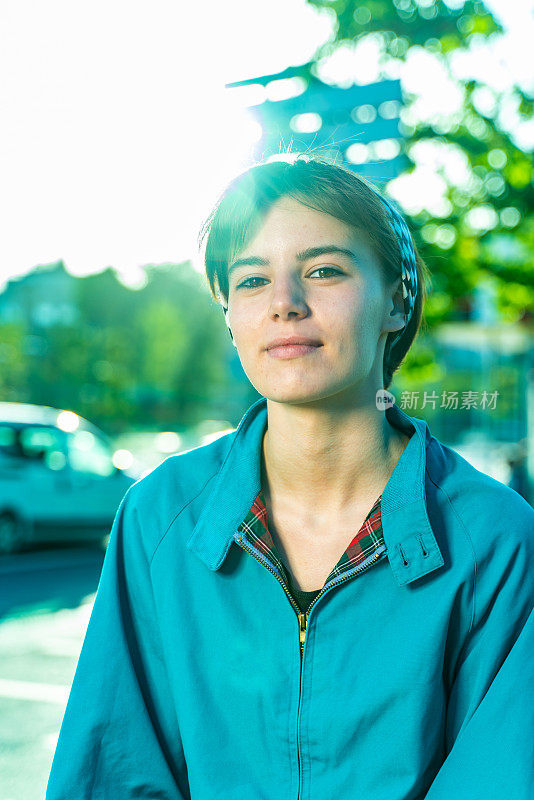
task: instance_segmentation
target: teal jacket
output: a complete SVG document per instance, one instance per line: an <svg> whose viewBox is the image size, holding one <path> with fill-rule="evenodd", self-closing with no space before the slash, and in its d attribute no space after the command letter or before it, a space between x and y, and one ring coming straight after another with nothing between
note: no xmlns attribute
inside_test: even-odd
<svg viewBox="0 0 534 800"><path fill-rule="evenodd" d="M170 457L127 490L116 513L96 596L65 713L49 779L46 800L184 800L533 800L534 788L534 510L518 493L479 471L430 434L427 424L394 406L385 411L391 424L413 434L383 491L381 509L387 556L360 574L353 573L321 595L311 609L301 662L298 618L280 582L260 561L233 539L259 490L261 442L267 422L266 400L262 397L246 411L237 429L204 446Z"/></svg>

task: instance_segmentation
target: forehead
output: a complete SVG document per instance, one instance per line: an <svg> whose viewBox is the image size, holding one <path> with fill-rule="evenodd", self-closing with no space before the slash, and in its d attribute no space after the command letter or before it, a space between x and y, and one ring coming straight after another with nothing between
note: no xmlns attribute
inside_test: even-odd
<svg viewBox="0 0 534 800"><path fill-rule="evenodd" d="M259 250L282 251L292 250L299 251L309 246L325 244L335 244L367 251L371 244L369 237L363 229L339 219L327 213L305 205L293 198L285 196L276 201L254 228L254 231L241 248L235 252L232 260L239 255L262 255Z"/></svg>
<svg viewBox="0 0 534 800"><path fill-rule="evenodd" d="M350 228L347 224L333 216L289 197L282 197L270 207L259 226L257 233L261 235L261 232L273 227L286 227L291 230L295 230L295 220L298 220L299 224L306 226L324 228L330 230L338 230L342 233L350 235Z"/></svg>

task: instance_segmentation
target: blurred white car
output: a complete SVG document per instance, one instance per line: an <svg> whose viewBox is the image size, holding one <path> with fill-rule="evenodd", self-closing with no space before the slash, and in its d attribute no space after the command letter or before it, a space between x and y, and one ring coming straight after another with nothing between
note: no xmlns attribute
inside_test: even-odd
<svg viewBox="0 0 534 800"><path fill-rule="evenodd" d="M105 540L120 502L127 489L139 477L129 467L132 460L126 450L114 451L111 440L97 427L73 412L54 408L23 403L0 402L0 553L11 553L38 542L93 540Z"/></svg>
<svg viewBox="0 0 534 800"><path fill-rule="evenodd" d="M148 430L124 433L116 439L116 444L134 455L134 462L139 476L143 477L154 469L167 457L185 452L191 449L208 444L215 439L236 429L226 420L220 420L206 419L194 426L178 431L166 431Z"/></svg>

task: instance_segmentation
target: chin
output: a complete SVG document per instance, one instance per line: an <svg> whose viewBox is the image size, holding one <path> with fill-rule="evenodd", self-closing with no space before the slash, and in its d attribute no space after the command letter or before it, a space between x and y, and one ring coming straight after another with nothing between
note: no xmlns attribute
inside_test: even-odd
<svg viewBox="0 0 534 800"><path fill-rule="evenodd" d="M267 399L273 402L291 405L297 405L314 402L337 396L344 387L332 386L306 386L301 383L291 386L289 380L287 386L280 386L280 382L276 386L253 384L257 391Z"/></svg>
<svg viewBox="0 0 534 800"><path fill-rule="evenodd" d="M325 391L322 392L318 387L309 387L305 386L300 382L295 382L293 386L289 380L283 387L278 381L275 386L271 383L250 381L257 391L267 399L279 403L298 403L316 399L324 395ZM326 394L330 393L326 390Z"/></svg>

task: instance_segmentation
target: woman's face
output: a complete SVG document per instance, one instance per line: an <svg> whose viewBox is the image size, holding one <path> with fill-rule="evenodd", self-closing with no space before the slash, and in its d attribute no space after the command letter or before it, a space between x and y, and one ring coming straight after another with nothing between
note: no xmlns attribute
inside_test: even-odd
<svg viewBox="0 0 534 800"><path fill-rule="evenodd" d="M256 390L268 399L286 404L328 399L336 405L350 404L357 398L374 399L376 391L383 387L382 372L383 351L387 334L403 327L401 292L394 293L400 284L400 279L386 287L380 265L366 237L330 215L309 208L291 198L283 197L272 206L257 234L229 265L228 320L244 371ZM294 337L311 338L316 346L267 349L274 339ZM319 252L333 246L353 253L333 252Z"/></svg>

